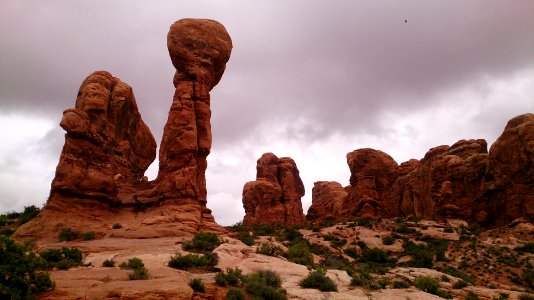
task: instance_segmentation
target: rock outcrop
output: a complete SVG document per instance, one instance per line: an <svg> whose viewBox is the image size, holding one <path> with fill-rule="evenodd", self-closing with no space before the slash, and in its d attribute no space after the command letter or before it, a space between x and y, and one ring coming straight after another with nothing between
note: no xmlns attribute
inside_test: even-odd
<svg viewBox="0 0 534 300"><path fill-rule="evenodd" d="M312 221L335 220L341 215L343 208L344 201L348 194L346 190L342 187L340 183L333 181L319 181L314 183L314 187L312 189L312 203L307 213L306 218L307 220Z"/></svg>
<svg viewBox="0 0 534 300"><path fill-rule="evenodd" d="M132 90L129 86L105 71L95 72L85 79L80 88L74 109L65 110L60 126L66 130L65 143L56 172L48 202L38 217L18 230L14 237L37 239L57 239L57 232L64 227L82 231L95 231L98 236L110 234L116 237L141 238L184 235L190 235L200 230L221 231L207 207L205 171L207 167L206 159L211 150L210 91L220 80L231 52L232 42L224 27L216 21L200 19L183 19L172 24L167 39L170 56L176 71L173 80L175 91L159 152L160 165L157 179L151 183L142 175L155 158L156 143L149 129L141 119ZM124 229L111 231L111 225L119 221Z"/></svg>
<svg viewBox="0 0 534 300"><path fill-rule="evenodd" d="M458 218L486 225L505 225L518 218L534 221L534 114L524 114L510 120L503 133L492 146L488 154L486 141L481 139L461 140L451 146L443 145L430 149L421 160L412 159L399 165L388 155L382 151L366 148L347 153L347 162L351 171L350 186L346 187L348 194L343 200L339 200L339 194L331 195L323 191L326 187L321 184L314 188L313 202L306 217L310 220L332 219L342 220L354 217L377 217L416 216L424 218ZM342 213L334 213L338 206L342 206ZM336 190L340 190L341 186L336 186Z"/></svg>
<svg viewBox="0 0 534 300"><path fill-rule="evenodd" d="M524 114L509 120L502 134L490 148L488 165L482 192L476 203L478 210L476 216L479 222L489 222L498 225L505 225L517 218L523 217L534 222L534 114Z"/></svg>
<svg viewBox="0 0 534 300"><path fill-rule="evenodd" d="M392 157L381 151L368 148L356 150L347 154L347 162L351 172L349 194L345 202L343 213L345 215L360 217L392 217L396 216L396 211L397 203L393 185L398 176L398 165Z"/></svg>
<svg viewBox="0 0 534 300"><path fill-rule="evenodd" d="M265 153L257 162L257 175L255 181L247 182L243 189L243 204L246 214L243 221L244 225L249 226L253 224L272 224L295 225L300 224L305 221L302 209L301 198L305 192L303 183L299 175L299 171L294 160L288 157L279 158L272 153Z"/></svg>

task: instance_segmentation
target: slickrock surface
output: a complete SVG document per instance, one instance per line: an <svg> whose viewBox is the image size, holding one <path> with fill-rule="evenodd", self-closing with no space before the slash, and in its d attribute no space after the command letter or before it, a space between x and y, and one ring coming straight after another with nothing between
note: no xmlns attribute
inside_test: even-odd
<svg viewBox="0 0 534 300"><path fill-rule="evenodd" d="M188 236L200 230L222 231L207 208L205 171L207 167L206 159L211 150L210 91L220 80L231 52L232 42L224 27L216 21L201 19L183 19L172 24L167 39L169 53L176 72L173 80L175 91L159 152L160 165L157 179L151 183L142 175L155 158L156 144L150 131L141 119L131 87L104 71L95 72L85 79L80 88L74 109L67 109L60 124L66 131L65 144L56 172L48 202L38 217L18 230L14 236L18 239L49 240L56 239L60 228L70 228L80 231L95 231L99 237L107 236L135 238L146 238L170 236ZM112 225L120 222L124 229L110 233Z"/></svg>
<svg viewBox="0 0 534 300"><path fill-rule="evenodd" d="M294 160L288 157L279 158L272 153L265 153L257 162L257 180L246 183L243 189L243 204L245 211L245 215L243 223L248 226L252 224L274 224L295 225L303 223L305 219L302 210L301 198L305 192L303 183L299 175L299 171Z"/></svg>

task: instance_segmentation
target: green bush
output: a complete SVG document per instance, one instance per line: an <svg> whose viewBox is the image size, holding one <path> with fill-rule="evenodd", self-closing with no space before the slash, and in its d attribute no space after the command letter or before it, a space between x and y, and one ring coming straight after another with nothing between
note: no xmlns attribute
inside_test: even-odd
<svg viewBox="0 0 534 300"><path fill-rule="evenodd" d="M79 239L81 235L81 232L73 230L74 229L68 228L62 228L59 233L58 236L60 242L63 241L71 241Z"/></svg>
<svg viewBox="0 0 534 300"><path fill-rule="evenodd" d="M522 294L519 296L519 300L534 300L534 296L531 294Z"/></svg>
<svg viewBox="0 0 534 300"><path fill-rule="evenodd" d="M89 232L84 232L83 235L83 240L87 241L88 240L94 240L96 237L96 233L93 231L87 231Z"/></svg>
<svg viewBox="0 0 534 300"><path fill-rule="evenodd" d="M229 285L234 286L241 286L242 283L244 279L244 277L241 270L237 267L233 268L228 268L224 274L224 272L220 272L215 275L215 281L218 285L223 286Z"/></svg>
<svg viewBox="0 0 534 300"><path fill-rule="evenodd" d="M229 300L245 300L245 298L242 292L238 289L232 288L233 289L229 289L226 295L226 299Z"/></svg>
<svg viewBox="0 0 534 300"><path fill-rule="evenodd" d="M515 250L519 252L526 252L534 254L534 242L529 242L525 244L517 247L513 250Z"/></svg>
<svg viewBox="0 0 534 300"><path fill-rule="evenodd" d="M28 222L39 214L40 210L40 209L33 205L29 206L24 207L24 211L22 212L18 218L18 221L20 225L24 224Z"/></svg>
<svg viewBox="0 0 534 300"><path fill-rule="evenodd" d="M107 259L103 261L102 266L105 267L114 267L115 265L115 261L111 259Z"/></svg>
<svg viewBox="0 0 534 300"><path fill-rule="evenodd" d="M534 288L534 270L531 268L525 268L522 273L521 278L525 284L531 288Z"/></svg>
<svg viewBox="0 0 534 300"><path fill-rule="evenodd" d="M151 277L150 276L147 269L145 267L141 267L133 270L132 272L128 273L128 279L131 280L147 280Z"/></svg>
<svg viewBox="0 0 534 300"><path fill-rule="evenodd" d="M279 247L271 243L263 243L260 245L261 246L257 248L256 253L271 256L277 256L282 254L283 252L283 250Z"/></svg>
<svg viewBox="0 0 534 300"><path fill-rule="evenodd" d="M351 247L344 249L344 253L349 256L355 259L358 258L358 253L356 249L357 248Z"/></svg>
<svg viewBox="0 0 534 300"><path fill-rule="evenodd" d="M112 229L118 229L122 228L122 225L119 223L115 223L112 225Z"/></svg>
<svg viewBox="0 0 534 300"><path fill-rule="evenodd" d="M49 274L43 271L47 269L47 263L42 257L38 256L27 246L19 244L9 238L4 236L0 236L0 299L33 299L33 293L54 289L54 283L50 278Z"/></svg>
<svg viewBox="0 0 534 300"><path fill-rule="evenodd" d="M365 287L369 289L379 289L381 288L377 281L373 278L373 276L366 271L364 271L358 275L353 277L351 281L351 285L356 286L360 286Z"/></svg>
<svg viewBox="0 0 534 300"><path fill-rule="evenodd" d="M394 244L395 240L395 238L393 236L389 235L390 236L386 236L382 237L382 241L384 245L390 245Z"/></svg>
<svg viewBox="0 0 534 300"><path fill-rule="evenodd" d="M464 300L479 300L478 295L475 293L471 291L469 291L464 298Z"/></svg>
<svg viewBox="0 0 534 300"><path fill-rule="evenodd" d="M273 271L260 269L251 274L247 275L245 278L245 290L249 293L254 297L277 300L283 300L287 299L285 292L285 290L281 288L281 278L277 273Z"/></svg>
<svg viewBox="0 0 534 300"><path fill-rule="evenodd" d="M441 270L442 272L461 279L470 284L474 285L476 282L475 278L472 275L462 272L451 266L448 266Z"/></svg>
<svg viewBox="0 0 534 300"><path fill-rule="evenodd" d="M422 268L432 268L433 264L433 252L426 247L422 245L417 245L410 241L404 242L404 254L413 257L407 264L408 266Z"/></svg>
<svg viewBox="0 0 534 300"><path fill-rule="evenodd" d="M217 247L223 242L216 233L210 232L197 232L194 236L191 242L187 242L183 243L183 249L185 250L208 251L212 251Z"/></svg>
<svg viewBox="0 0 534 300"><path fill-rule="evenodd" d="M242 231L238 232L237 238L246 245L248 246L252 246L254 244L254 240L255 240L254 236L252 235L247 231Z"/></svg>
<svg viewBox="0 0 534 300"><path fill-rule="evenodd" d="M409 288L410 286L410 284L408 282L400 280L397 280L392 282L392 287L395 289L400 289Z"/></svg>
<svg viewBox="0 0 534 300"><path fill-rule="evenodd" d="M414 283L414 284L416 288L422 291L436 295L440 297L449 299L453 297L447 292L441 289L438 280L429 276L421 276L417 278L416 279Z"/></svg>
<svg viewBox="0 0 534 300"><path fill-rule="evenodd" d="M169 267L180 269L197 268L208 267L212 267L216 265L218 261L218 257L216 253L209 252L204 254L205 255L191 254L183 255L178 252L176 256L172 256L168 264Z"/></svg>
<svg viewBox="0 0 534 300"><path fill-rule="evenodd" d="M360 262L375 263L383 264L388 262L388 257L387 253L383 250L379 248L373 248L369 249L364 249L359 259Z"/></svg>
<svg viewBox="0 0 534 300"><path fill-rule="evenodd" d="M142 261L142 260L137 257L133 257L126 262L123 262L118 266L122 269L134 269L132 270L140 269L144 268L144 264Z"/></svg>
<svg viewBox="0 0 534 300"><path fill-rule="evenodd" d="M313 264L313 256L307 245L304 243L297 243L288 248L288 250L285 255L287 259L295 263L307 266L312 266Z"/></svg>
<svg viewBox="0 0 534 300"><path fill-rule="evenodd" d="M322 273L317 271L315 271L308 274L308 276L301 280L298 284L303 288L308 288L317 289L324 292L333 291L337 291L337 287L335 283L329 278Z"/></svg>
<svg viewBox="0 0 534 300"><path fill-rule="evenodd" d="M38 254L47 261L49 268L57 268L62 270L66 270L72 267L81 265L82 253L76 248L74 247L70 248L64 247L60 249L48 249Z"/></svg>
<svg viewBox="0 0 534 300"><path fill-rule="evenodd" d="M463 280L459 279L461 280L459 280L454 283L453 283L452 287L455 289L461 289L468 286L469 284Z"/></svg>
<svg viewBox="0 0 534 300"><path fill-rule="evenodd" d="M189 286L196 292L201 292L201 293L205 292L205 288L204 284L200 278L193 278L195 279L191 279L190 283L189 281Z"/></svg>
<svg viewBox="0 0 534 300"><path fill-rule="evenodd" d="M453 228L449 226L450 227L446 227L444 230L445 233L453 233L454 231L454 229Z"/></svg>

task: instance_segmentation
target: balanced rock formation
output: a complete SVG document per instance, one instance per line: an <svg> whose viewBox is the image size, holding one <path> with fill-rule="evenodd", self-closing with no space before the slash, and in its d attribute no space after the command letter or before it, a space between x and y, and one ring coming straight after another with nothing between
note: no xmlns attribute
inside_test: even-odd
<svg viewBox="0 0 534 300"><path fill-rule="evenodd" d="M481 195L477 201L478 211L476 215L479 222L489 222L498 225L505 225L517 218L522 217L534 222L534 114L529 113L518 116L509 120L502 134L491 147L489 153L489 160Z"/></svg>
<svg viewBox="0 0 534 300"><path fill-rule="evenodd" d="M243 189L243 204L246 214L243 221L244 225L249 226L253 224L272 224L295 225L300 224L304 222L304 218L301 201L301 197L305 194L304 185L299 175L299 171L294 160L288 157L279 158L272 153L265 153L257 160L257 175L255 181L247 182Z"/></svg>
<svg viewBox="0 0 534 300"><path fill-rule="evenodd" d="M342 187L340 183L333 181L319 181L314 183L314 187L312 189L312 203L307 213L306 220L313 221L334 220L338 219L342 212L345 199L349 193Z"/></svg>
<svg viewBox="0 0 534 300"><path fill-rule="evenodd" d="M220 80L231 52L232 42L224 27L216 21L200 19L183 19L172 24L167 39L168 48L172 62L176 69L173 81L175 90L159 153L160 162L158 176L154 182L150 182L142 175L155 158L156 144L151 132L141 119L131 87L104 71L95 72L85 79L80 88L74 109L65 110L60 126L66 130L65 143L52 185L49 200L39 216L18 230L14 237L38 239L56 238L59 229L66 227L82 231L93 230L99 236L110 234L116 237L140 238L185 235L189 235L201 230L221 231L207 207L205 171L207 166L206 159L211 150L210 91ZM123 229L109 232L113 223L121 223Z"/></svg>

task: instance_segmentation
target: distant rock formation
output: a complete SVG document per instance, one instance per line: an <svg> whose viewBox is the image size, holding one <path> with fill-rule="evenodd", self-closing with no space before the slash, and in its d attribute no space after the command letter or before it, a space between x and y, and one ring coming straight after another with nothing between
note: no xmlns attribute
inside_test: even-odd
<svg viewBox="0 0 534 300"><path fill-rule="evenodd" d="M265 153L257 160L257 175L255 181L247 182L243 189L243 204L246 214L243 221L244 225L249 226L253 224L271 224L294 225L300 224L304 222L304 218L301 201L301 197L305 194L304 185L299 175L299 171L294 160L288 157L279 158L272 153Z"/></svg>
<svg viewBox="0 0 534 300"><path fill-rule="evenodd" d="M117 237L131 237L135 238L186 235L202 230L221 231L207 207L205 171L207 166L206 159L211 150L210 91L220 80L231 52L232 42L224 27L216 21L201 19L183 19L172 24L167 39L169 53L176 72L173 80L175 91L167 122L165 126L159 154L160 164L156 181L148 182L144 173L156 156L156 143L149 129L141 119L131 87L104 71L95 72L85 79L80 88L74 109L65 110L60 126L66 130L65 143L52 185L49 200L39 216L18 230L14 237L23 238L55 238L60 228L67 227L82 231L93 230L99 235L110 234ZM119 221L124 229L110 232L111 225Z"/></svg>
<svg viewBox="0 0 534 300"><path fill-rule="evenodd" d="M340 220L356 217L377 217L416 216L424 218L458 218L486 225L504 225L519 217L534 221L534 114L524 114L510 120L503 133L492 146L488 154L486 141L481 139L473 140L461 140L451 146L444 145L430 149L421 161L413 159L399 165L388 155L382 151L366 148L347 153L347 162L351 171L350 186L346 187L347 195L341 202L338 192L335 196L323 191L328 188L316 184L313 191L312 204L308 212L307 220L318 220L334 218ZM341 214L335 210L341 204L342 208ZM336 186L336 190L340 191L340 186Z"/></svg>
<svg viewBox="0 0 534 300"><path fill-rule="evenodd" d="M528 113L515 117L508 121L504 131L491 147L489 153L489 160L481 195L477 200L478 211L475 215L479 221L486 221L499 225L505 225L517 218L522 217L534 222L534 114Z"/></svg>
<svg viewBox="0 0 534 300"><path fill-rule="evenodd" d="M344 201L348 194L346 190L342 187L340 183L333 181L319 181L314 183L314 187L312 189L312 203L305 218L310 221L336 220L342 213Z"/></svg>

